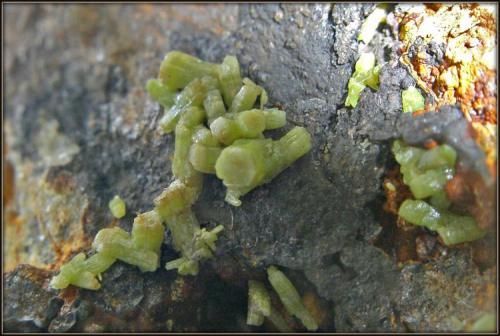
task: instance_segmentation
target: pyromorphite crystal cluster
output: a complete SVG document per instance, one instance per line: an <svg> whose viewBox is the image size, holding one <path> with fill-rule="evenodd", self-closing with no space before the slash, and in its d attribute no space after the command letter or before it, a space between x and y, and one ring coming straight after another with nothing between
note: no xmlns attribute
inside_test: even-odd
<svg viewBox="0 0 500 336"><path fill-rule="evenodd" d="M379 84L379 73L381 68L380 65L375 66L375 55L369 51L361 55L355 65L355 71L349 80L348 85L348 95L344 105L347 106L356 107L361 93L367 86L375 90L378 90Z"/></svg>
<svg viewBox="0 0 500 336"><path fill-rule="evenodd" d="M348 82L348 94L345 103L345 107L356 107L362 91L368 86L374 90L378 90L379 86L379 75L381 67L380 65L376 65L375 55L371 52L365 52L367 51L361 53L355 65L355 70ZM358 37L358 41L363 41L364 45L368 45L374 36L378 26L381 22L385 21L387 14L387 4L379 4L374 10L366 19L361 27Z"/></svg>
<svg viewBox="0 0 500 336"><path fill-rule="evenodd" d="M265 90L247 78L242 79L238 60L233 56L226 56L221 64L208 63L178 51L173 51L167 55L161 65L159 79L148 82L148 88L150 95L165 107L166 111L160 123L160 130L165 133L175 132L175 150L173 164L173 175L187 186L193 186L198 178L197 174L205 173L214 174L221 179L227 188L226 201L235 206L241 205L240 197L262 184L266 183L311 149L311 137L303 127L296 127L279 140L266 139L262 133L266 130L280 128L286 125L286 115L284 111L274 108L265 108L268 98ZM372 73L367 79L369 85L376 85Z"/></svg>
<svg viewBox="0 0 500 336"><path fill-rule="evenodd" d="M254 326L259 326L263 324L266 317L280 332L293 332L293 331L279 312L272 305L270 296L264 284L261 282L253 280L249 280L248 285L249 290L248 295L247 324Z"/></svg>
<svg viewBox="0 0 500 336"><path fill-rule="evenodd" d="M62 266L58 275L52 279L51 284L52 288L61 289L66 287L70 284L84 288L96 290L100 288L100 285L96 278L113 264L118 259L130 264L138 266L143 271L154 271L158 268L160 247L163 240L163 235L164 229L156 212L151 211L139 215L135 218L131 234L118 227L102 229L97 234L92 245L97 253L87 259L84 253L77 254L69 263Z"/></svg>
<svg viewBox="0 0 500 336"><path fill-rule="evenodd" d="M311 314L304 305L299 294L291 282L284 273L279 270L274 266L270 266L267 270L268 275L268 279L274 289L278 295L286 310L292 315L296 316L309 331L314 331L318 329L318 326ZM264 322L264 318L268 318L281 332L292 332L292 331L281 315L271 304L270 296L263 283L251 279L248 283L249 288L248 299L247 324L256 326L260 326Z"/></svg>
<svg viewBox="0 0 500 336"><path fill-rule="evenodd" d="M283 127L286 123L286 113L278 109L266 109L267 95L265 90L247 78L242 79L238 60L233 56L226 56L221 64L208 63L178 51L173 51L166 56L160 67L159 80L149 80L147 88L152 98L158 101L166 110L160 122L160 130L164 133L175 132L175 149L172 167L173 176L177 179L155 201L156 210L172 234L174 247L181 254L180 258L167 263L166 269L177 269L180 274L198 274L198 261L212 257L218 232L222 231L222 225L211 231L201 230L195 215L189 208L195 202L202 188L202 174L216 174L228 188L226 201L233 205L241 205L239 197L261 184L267 182L309 150L311 146L310 135L302 128L295 128L279 141L264 138L263 131ZM254 107L259 99L259 107Z"/></svg>
<svg viewBox="0 0 500 336"><path fill-rule="evenodd" d="M139 267L143 272L156 270L159 265L160 248L163 241L165 226L171 232L174 248L181 254L178 259L167 262L166 270L177 269L180 275L197 275L199 267L199 262L213 257L217 236L224 228L220 225L211 230L201 228L191 207L196 201L202 189L203 173L214 174L221 178L228 189L226 201L234 205L241 205L239 197L261 184L266 183L311 149L311 137L303 127L296 127L279 140L264 139L263 131L283 127L286 123L285 112L275 108L265 108L268 98L265 90L247 78L241 79L239 64L235 56L226 56L221 65L205 62L179 51L172 51L166 55L160 67L159 79L150 79L146 85L147 91L166 111L160 122L160 128L163 133L175 132L175 149L172 165L173 181L154 201L154 209L136 216L131 234L118 227L102 229L97 234L92 245L96 253L87 259L82 252L61 268L60 273L52 279L51 286L60 289L72 285L95 290L101 286L97 278L118 259L122 261ZM125 203L117 196L108 203L113 216L121 219L125 214Z"/></svg>
<svg viewBox="0 0 500 336"><path fill-rule="evenodd" d="M52 279L50 284L53 288L58 289L66 288L69 284L88 289L96 290L100 288L100 284L97 278L100 274L110 267L116 260L114 257L101 253L97 253L87 259L86 258L84 253L79 253L69 262L61 267L59 274Z"/></svg>
<svg viewBox="0 0 500 336"><path fill-rule="evenodd" d="M415 200L407 199L401 205L398 212L400 216L411 224L423 226L438 233L445 244L450 245L471 241L481 238L485 233L476 224L473 218L469 216L462 216L454 214L449 211L450 204L444 189L446 182L454 176L454 168L457 155L454 149L446 144L440 145L428 150L416 147L409 146L398 140L393 143L392 149L396 160L400 165L400 170L403 176L403 182L409 186Z"/></svg>

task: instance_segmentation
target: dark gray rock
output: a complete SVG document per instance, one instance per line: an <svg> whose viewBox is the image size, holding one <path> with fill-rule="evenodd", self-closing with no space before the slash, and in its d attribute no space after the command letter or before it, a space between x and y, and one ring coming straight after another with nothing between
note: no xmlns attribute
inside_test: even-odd
<svg viewBox="0 0 500 336"><path fill-rule="evenodd" d="M42 271L34 267L27 265L20 265L15 271L4 275L4 297L3 318L4 327L6 331L15 332L37 332L46 330L50 322L57 314L63 303L61 299L57 297L57 291L53 290L47 288L47 279L52 273Z"/></svg>

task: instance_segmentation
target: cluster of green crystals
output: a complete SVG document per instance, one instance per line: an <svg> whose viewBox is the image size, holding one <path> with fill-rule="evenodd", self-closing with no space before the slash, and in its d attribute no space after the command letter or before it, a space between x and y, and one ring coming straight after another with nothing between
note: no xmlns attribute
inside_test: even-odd
<svg viewBox="0 0 500 336"><path fill-rule="evenodd" d="M265 139L263 131L284 127L286 123L286 115L284 111L274 108L265 108L268 98L265 90L247 78L241 78L240 67L235 56L226 56L221 64L208 63L178 51L171 51L165 58L161 65L159 79L150 80L147 87L152 97L162 104L166 111L160 122L160 130L164 133L175 132L175 150L173 164L173 174L185 183L190 176L194 177L197 173L214 174L227 186L226 201L235 206L242 205L239 198L258 186L268 182L311 149L311 137L303 127L296 127L279 140Z"/></svg>
<svg viewBox="0 0 500 336"><path fill-rule="evenodd" d="M400 165L400 170L403 176L403 182L408 185L415 199L407 199L401 205L398 212L399 216L412 224L425 227L437 232L446 245L451 245L475 240L480 238L486 233L478 227L474 219L469 216L462 216L454 214L449 211L450 203L444 190L445 184L453 177L457 155L454 149L446 144L440 145L428 150L407 145L397 139L393 144L392 149L396 160Z"/></svg>
<svg viewBox="0 0 500 336"><path fill-rule="evenodd" d="M270 266L267 270L269 281L276 292L288 313L298 318L308 331L314 331L318 329L318 326L311 314L304 305L300 296L296 289L286 275L274 266ZM263 283L251 279L248 284L249 288L249 293L247 319L247 324L256 326L260 326L264 322L264 318L268 318L281 332L290 332L292 331L281 315L271 304L270 296Z"/></svg>
<svg viewBox="0 0 500 336"><path fill-rule="evenodd" d="M235 56L226 56L221 65L205 62L179 51L172 51L166 55L160 67L159 78L149 80L146 85L149 95L166 110L160 122L160 130L164 133L175 133L175 148L172 166L173 181L154 201L154 210L136 216L131 234L118 227L99 230L92 245L95 252L88 260L83 252L61 267L59 274L52 279L51 287L59 289L72 285L94 290L100 288L100 274L118 260L137 266L144 272L152 272L158 268L165 227L170 231L173 241L173 246L180 254L179 258L166 263L166 270L177 269L180 275L197 275L201 261L214 257L218 234L223 230L222 224L210 230L201 228L191 207L197 200L203 186L203 174L216 174L224 183L228 189L226 201L234 205L241 205L239 197L261 184L266 183L311 149L311 137L303 127L296 127L279 140L264 139L263 131L283 127L286 123L286 113L276 108L265 108L268 98L265 90L247 78L241 79L239 64ZM126 214L125 203L117 196L108 204L114 217L121 218Z"/></svg>
<svg viewBox="0 0 500 336"><path fill-rule="evenodd" d="M365 53L362 53L355 65L355 71L349 80L348 85L348 95L345 102L345 106L356 107L361 93L367 86L377 91L379 87L379 74L381 67L380 65L375 66L375 55L369 51Z"/></svg>
<svg viewBox="0 0 500 336"><path fill-rule="evenodd" d="M362 91L368 86L374 90L378 90L379 86L379 75L381 67L380 65L375 66L375 55L371 52L362 52L355 65L355 70L348 82L348 94L345 103L345 107L356 107ZM379 4L365 20L360 29L357 40L363 42L366 47L369 44L376 32L379 25L386 20L388 4Z"/></svg>
<svg viewBox="0 0 500 336"><path fill-rule="evenodd" d="M118 259L130 264L137 266L144 272L151 272L156 270L159 264L159 260L160 248L163 241L164 228L160 221L159 217L154 210L139 215L135 218L131 234L118 227L108 228L99 231L94 240L92 246L96 253L86 259L85 253L80 253L73 258L70 262L62 266L59 274L52 279L51 284L52 287L58 289L66 288L69 284L88 289L96 290L100 288L100 282L96 279L100 278L100 274L106 270Z"/></svg>
<svg viewBox="0 0 500 336"><path fill-rule="evenodd" d="M265 183L309 150L311 145L310 136L303 128L298 128L307 135L299 139L306 150L297 155L289 146L280 145L282 142L264 138L263 131L283 127L286 123L286 112L273 108L268 109L264 107L268 100L266 91L247 78L241 78L239 62L234 56L226 56L221 64L208 63L178 51L173 51L167 54L161 65L158 79L151 79L146 86L151 96L165 108L165 113L160 122L160 131L165 134L175 132L175 149L172 167L173 174L176 179L155 201L155 209L172 234L174 248L181 253L181 257L166 264L167 269L177 269L180 274L197 274L199 261L213 257L217 235L224 227L219 226L210 231L201 228L191 208L202 189L202 174L216 174L228 188L226 201L234 205L240 205L239 197L261 184ZM233 155L241 141L246 141L253 147L244 152L252 157L241 161L235 166L235 160L245 155ZM274 151L263 152L262 146L273 147ZM254 108L258 101L260 106Z"/></svg>

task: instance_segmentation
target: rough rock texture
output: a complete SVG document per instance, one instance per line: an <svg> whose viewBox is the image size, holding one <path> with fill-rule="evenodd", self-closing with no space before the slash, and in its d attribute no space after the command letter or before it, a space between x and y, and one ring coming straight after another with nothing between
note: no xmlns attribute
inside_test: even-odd
<svg viewBox="0 0 500 336"><path fill-rule="evenodd" d="M61 299L57 298L55 291L47 288L47 278L50 274L42 270L36 269L28 265L21 265L12 273L4 279L4 288L8 302L4 307L3 316L3 320L6 330L22 330L28 332L34 332L46 330L50 322L57 314L63 303Z"/></svg>
<svg viewBox="0 0 500 336"><path fill-rule="evenodd" d="M379 63L384 63L379 91L364 90L356 109L345 108L346 87L358 54L357 31L373 4L140 5L6 5L6 131L10 160L16 172L16 194L9 207L17 211L15 219L7 223L6 234L25 238L8 245L7 270L22 262L51 270L75 252L86 248L98 230L114 223L106 203L117 193L127 202L128 215L116 223L129 231L135 213L151 209L153 198L171 181L170 158L173 152L173 136L160 136L154 129L163 111L144 92L147 79L156 76L163 55L174 48L219 63L225 54L236 54L246 75L267 89L271 103L285 108L290 125L303 125L313 134L313 150L270 183L244 196L238 209L223 202L225 190L219 180L206 176L204 191L194 208L202 224L226 226L218 243L217 261L205 263L198 277L180 277L163 269L143 275L135 268L118 262L103 275L103 288L97 292L69 289L58 294L65 302L58 312L49 314L50 301L56 293L19 280L22 266L3 276L8 284L4 300L12 323L7 325L10 331L30 331L33 327L22 322L27 315L37 328L54 332L75 331L227 331L274 330L269 326L254 330L245 325L247 278L263 277L263 267L273 263L283 267L301 290L317 298L324 331L445 331L453 329L449 316L462 321L476 315L477 297L466 290L472 282L482 289L495 275L481 274L471 262L470 248L454 251L428 265L398 265L387 255L369 242L381 231L376 219L376 200L382 198L381 180L390 157L389 140L400 135L401 91L413 81L397 61L397 42L388 27L379 30L372 43ZM23 291L40 292L44 299L16 309ZM165 245L161 265L176 255ZM270 132L272 137L282 135L287 129ZM45 128L55 120L60 128Z"/></svg>

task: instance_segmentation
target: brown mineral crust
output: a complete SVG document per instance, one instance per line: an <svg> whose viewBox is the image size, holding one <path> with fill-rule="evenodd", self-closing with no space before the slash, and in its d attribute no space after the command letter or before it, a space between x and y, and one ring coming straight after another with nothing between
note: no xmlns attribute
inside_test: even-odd
<svg viewBox="0 0 500 336"><path fill-rule="evenodd" d="M61 290L58 296L62 299L63 299L64 303L61 311L65 309L66 309L73 304L78 297L79 295L79 288L74 286L70 286L65 289Z"/></svg>
<svg viewBox="0 0 500 336"><path fill-rule="evenodd" d="M2 181L3 195L3 208L4 210L9 203L13 198L15 190L14 176L14 172L12 164L7 160L2 160L2 167L3 177ZM8 149L7 143L3 141L2 144L2 153L4 159L7 155Z"/></svg>
<svg viewBox="0 0 500 336"><path fill-rule="evenodd" d="M412 197L411 191L407 185L403 183L402 177L399 166L395 166L387 172L387 175L384 181L383 187L385 192L386 200L383 206L384 210L392 214L397 215L399 208L401 204L404 200ZM394 185L394 190L392 190L387 187L387 183Z"/></svg>
<svg viewBox="0 0 500 336"><path fill-rule="evenodd" d="M416 11L399 13L400 27L400 37L404 44L401 50L403 63L407 65L418 83L433 99L432 103L427 103L424 111L417 111L416 115L437 109L445 105L458 105L468 120L479 132L474 133L477 141L486 153L489 167L493 175L496 170L496 146L491 126L496 125L497 101L497 81L494 66L488 63L494 62L494 46L496 39L496 20L493 13L477 4L445 4L438 8L426 3L424 8Z"/></svg>
<svg viewBox="0 0 500 336"><path fill-rule="evenodd" d="M75 180L74 176L72 176L70 172L64 170L59 172L52 170L48 172L54 174L54 176L48 175L47 179L50 186L56 193L63 194L71 193L76 188L77 184Z"/></svg>
<svg viewBox="0 0 500 336"><path fill-rule="evenodd" d="M401 263L420 262L425 261L430 258L430 254L426 249L425 253L422 253L422 248L419 244L419 239L429 239L427 237L432 235L423 229L410 224L398 217L393 215L385 214L387 215L383 215L384 220L381 222L382 226L382 230L378 234L373 240L373 245L381 249L397 263Z"/></svg>
<svg viewBox="0 0 500 336"><path fill-rule="evenodd" d="M402 40L406 43L413 42L413 44L407 44L403 49L403 53L408 53L409 61L421 81L439 97L438 106L458 102L464 103L464 113L468 113L473 106L479 107L474 113L485 116L482 110L482 99L494 104L496 95L491 83L495 81L494 71L488 69L475 58L473 63L454 54L462 52L457 48L477 48L475 52L485 52L491 47L488 40L495 32L495 21L491 14L483 9L471 4L465 5L446 5L446 8L437 10L428 4L423 12L407 14L400 18ZM430 24L437 25L432 33L437 36L416 36L409 32L416 27L426 29L420 25ZM448 48L445 53L444 48L434 44L433 38L440 39L445 38ZM453 44L456 38L461 38L464 43L457 45ZM471 25L464 32L461 25ZM427 19L435 17L438 23ZM493 113L491 104L488 109L489 113ZM472 53L468 50L464 49L464 53ZM440 36L448 32L449 36ZM466 21L472 18L472 23Z"/></svg>
<svg viewBox="0 0 500 336"><path fill-rule="evenodd" d="M469 113L471 120L475 122L497 124L497 116L496 105L497 107L495 85L491 84L496 82L496 72L488 69L482 69L475 76L479 79L474 82L474 88L471 93L471 96L468 100L472 101L471 109ZM467 106L463 106L461 110L467 110Z"/></svg>
<svg viewBox="0 0 500 336"><path fill-rule="evenodd" d="M487 187L480 175L472 170L461 170L459 169L452 179L445 184L445 190L448 197L453 204L453 209L461 213L470 214L474 217L479 227L483 229L494 230L496 221L496 209L495 211L496 198L495 185Z"/></svg>
<svg viewBox="0 0 500 336"><path fill-rule="evenodd" d="M477 285L473 288L477 294L476 301L478 308L484 311L491 311L497 309L495 306L495 302L494 298L498 297L497 286L492 282L485 282ZM494 280L497 276L497 270L496 266L486 271L486 276Z"/></svg>
<svg viewBox="0 0 500 336"><path fill-rule="evenodd" d="M382 230L374 241L374 245L386 251L390 255L394 255L397 262L408 262L419 258L417 251L416 238L418 234L423 235L427 234L422 229L408 223L398 215L398 211L401 204L405 199L412 198L411 192L408 186L404 183L398 166L395 166L388 171L383 184L385 195L385 201L383 205L383 209L387 214L382 216L383 219ZM387 187L389 183L392 187Z"/></svg>
<svg viewBox="0 0 500 336"><path fill-rule="evenodd" d="M304 305L308 310L311 314L313 318L321 329L328 329L327 324L330 322L326 320L328 315L327 307L321 302L317 294L312 291L306 291L302 297Z"/></svg>

